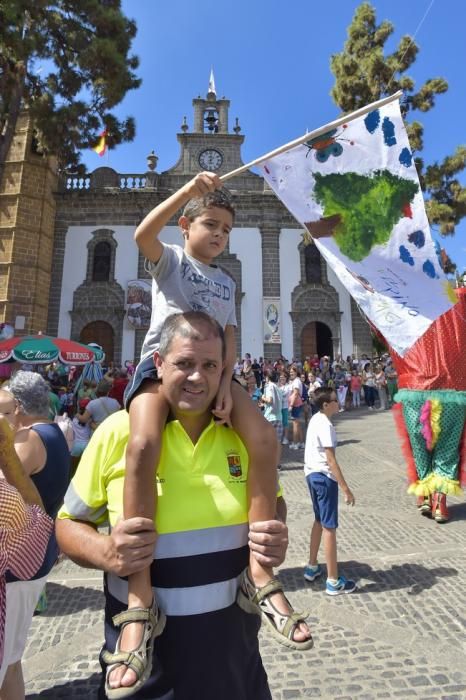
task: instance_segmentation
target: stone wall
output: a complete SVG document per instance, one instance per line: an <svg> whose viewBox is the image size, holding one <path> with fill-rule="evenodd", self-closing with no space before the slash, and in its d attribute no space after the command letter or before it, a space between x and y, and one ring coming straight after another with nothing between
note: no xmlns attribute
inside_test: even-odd
<svg viewBox="0 0 466 700"><path fill-rule="evenodd" d="M54 227L56 206L54 196L57 181L55 160L37 153L33 131L27 113L22 113L18 121L16 133L6 161L0 186L0 319L14 324L18 316L25 317L25 329L16 331L18 335L46 331L49 306L49 295L52 266L54 262Z"/></svg>

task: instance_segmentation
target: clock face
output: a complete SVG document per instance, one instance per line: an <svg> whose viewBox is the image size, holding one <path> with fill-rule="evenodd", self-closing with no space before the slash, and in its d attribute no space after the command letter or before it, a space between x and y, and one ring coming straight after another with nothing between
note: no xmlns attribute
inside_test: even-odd
<svg viewBox="0 0 466 700"><path fill-rule="evenodd" d="M220 152L214 149L206 149L200 153L199 158L199 163L201 167L205 170L211 171L215 171L221 167L223 161L223 157Z"/></svg>

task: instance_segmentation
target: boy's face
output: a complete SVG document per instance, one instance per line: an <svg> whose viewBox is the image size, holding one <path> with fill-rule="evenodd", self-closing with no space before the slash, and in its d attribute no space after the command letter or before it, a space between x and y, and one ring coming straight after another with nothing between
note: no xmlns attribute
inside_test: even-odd
<svg viewBox="0 0 466 700"><path fill-rule="evenodd" d="M331 399L329 403L324 402L323 407L323 411L328 418L339 412L339 406L336 394L335 392L331 392Z"/></svg>
<svg viewBox="0 0 466 700"><path fill-rule="evenodd" d="M185 240L185 244L184 248L187 254L204 263L208 264L223 252L227 244L229 234L233 225L233 219L232 215L228 210L217 207L208 207L192 221L182 215L179 220L179 224L183 232Z"/></svg>

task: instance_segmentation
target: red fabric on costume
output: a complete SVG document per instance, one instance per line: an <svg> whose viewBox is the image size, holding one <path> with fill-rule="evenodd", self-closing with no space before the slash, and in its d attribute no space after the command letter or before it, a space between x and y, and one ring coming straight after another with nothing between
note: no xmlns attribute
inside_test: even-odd
<svg viewBox="0 0 466 700"><path fill-rule="evenodd" d="M453 389L459 391L466 391L466 288L460 288L455 290L459 300L450 310L438 317L402 358L390 347L390 354L398 374L398 387L416 390L437 390Z"/></svg>

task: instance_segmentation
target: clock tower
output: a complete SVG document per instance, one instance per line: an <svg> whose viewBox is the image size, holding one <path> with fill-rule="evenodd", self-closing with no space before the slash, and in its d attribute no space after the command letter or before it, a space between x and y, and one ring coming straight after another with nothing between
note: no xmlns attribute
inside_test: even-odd
<svg viewBox="0 0 466 700"><path fill-rule="evenodd" d="M181 147L180 158L174 167L170 169L170 173L191 176L200 171L205 170L215 172L221 175L226 173L243 165L241 158L241 145L244 140L244 136L239 134L241 130L237 117L231 133L229 129L229 111L230 101L224 97L218 98L216 91L213 71L211 71L207 93L205 98L199 96L193 100L194 116L192 132L185 116L181 128L181 133L176 134Z"/></svg>

